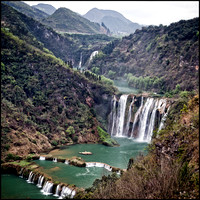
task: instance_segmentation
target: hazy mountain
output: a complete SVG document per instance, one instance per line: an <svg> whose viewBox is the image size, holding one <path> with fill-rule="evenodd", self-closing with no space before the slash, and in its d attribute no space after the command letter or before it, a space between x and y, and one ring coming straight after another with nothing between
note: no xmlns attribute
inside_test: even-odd
<svg viewBox="0 0 200 200"><path fill-rule="evenodd" d="M38 9L48 14L49 15L53 14L56 10L56 8L51 5L47 4L40 3L36 5L31 6Z"/></svg>
<svg viewBox="0 0 200 200"><path fill-rule="evenodd" d="M101 26L97 23L92 22L88 20L76 13L66 8L59 8L50 16L49 16L43 20L41 22L53 28L58 31L65 32L81 33L92 34L97 34L102 33L106 34L107 32L107 30L102 26Z"/></svg>
<svg viewBox="0 0 200 200"><path fill-rule="evenodd" d="M84 15L83 16L87 19L93 22L102 23L104 23L106 27L108 27L110 31L114 34L119 35L127 35L131 33L134 33L136 29L140 29L141 27L141 25L134 23L131 21L127 19L121 14L118 12L111 10L105 10L94 8L93 8Z"/></svg>
<svg viewBox="0 0 200 200"><path fill-rule="evenodd" d="M27 15L28 16L40 21L41 20L46 17L48 16L48 14L42 11L37 9L37 8L32 7L25 3L20 1L5 1L1 2L4 3L12 7L20 12L21 12Z"/></svg>

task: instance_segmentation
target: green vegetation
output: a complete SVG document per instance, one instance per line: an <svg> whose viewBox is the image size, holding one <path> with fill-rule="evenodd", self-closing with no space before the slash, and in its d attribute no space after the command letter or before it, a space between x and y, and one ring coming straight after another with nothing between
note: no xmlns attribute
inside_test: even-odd
<svg viewBox="0 0 200 200"><path fill-rule="evenodd" d="M117 145L117 143L113 138L112 140L111 136L100 127L98 125L97 130L100 137L100 140L104 145L111 146Z"/></svg>
<svg viewBox="0 0 200 200"><path fill-rule="evenodd" d="M90 64L88 68L91 69L95 66L99 68L100 73L106 77L118 79L128 74L132 74L129 81L132 86L145 90L149 90L153 92L164 93L172 91L179 84L182 91L186 90L187 91L197 90L199 85L198 80L199 52L198 45L199 47L199 18L195 18L190 20L182 20L178 22L170 24L169 26L152 26L144 27L140 30L136 30L134 34L124 37L120 40L111 42L104 47L102 51L105 55L101 58L95 59ZM111 71L116 73L112 76Z"/></svg>

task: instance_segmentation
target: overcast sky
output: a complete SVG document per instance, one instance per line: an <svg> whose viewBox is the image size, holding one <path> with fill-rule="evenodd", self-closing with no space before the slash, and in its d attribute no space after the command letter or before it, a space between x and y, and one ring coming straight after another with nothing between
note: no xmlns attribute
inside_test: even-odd
<svg viewBox="0 0 200 200"><path fill-rule="evenodd" d="M43 3L50 4L57 9L61 7L65 7L69 9L82 15L86 14L90 9L95 8L107 10L114 10L121 13L125 17L133 22L145 25L161 25L159 24L168 25L171 23L179 21L183 19L185 20L194 18L199 16L199 1L23 1L30 5L36 5L39 3Z"/></svg>

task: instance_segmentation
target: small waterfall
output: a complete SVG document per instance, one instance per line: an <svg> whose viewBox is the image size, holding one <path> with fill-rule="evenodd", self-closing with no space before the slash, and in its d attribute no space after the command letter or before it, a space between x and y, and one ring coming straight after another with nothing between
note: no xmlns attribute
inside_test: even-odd
<svg viewBox="0 0 200 200"><path fill-rule="evenodd" d="M53 195L57 197L59 196L60 189L60 185L57 185L56 189L56 193Z"/></svg>
<svg viewBox="0 0 200 200"><path fill-rule="evenodd" d="M161 120L158 130L159 131L164 127L164 123L168 114L170 107L171 106L169 106L166 113L164 114Z"/></svg>
<svg viewBox="0 0 200 200"><path fill-rule="evenodd" d="M128 116L126 125L125 132L123 135L128 136L130 126L131 116L132 110L132 106L134 102L134 96L132 100L132 101L129 107Z"/></svg>
<svg viewBox="0 0 200 200"><path fill-rule="evenodd" d="M109 171L112 171L112 167L110 165L102 163L96 162L86 162L86 167L102 167Z"/></svg>
<svg viewBox="0 0 200 200"><path fill-rule="evenodd" d="M18 177L23 178L24 169L26 168L22 168L19 174L21 175Z"/></svg>
<svg viewBox="0 0 200 200"><path fill-rule="evenodd" d="M82 65L82 52L81 52L79 64L78 69L81 69Z"/></svg>
<svg viewBox="0 0 200 200"><path fill-rule="evenodd" d="M38 181L37 187L42 188L42 184L44 179L44 176L40 175Z"/></svg>
<svg viewBox="0 0 200 200"><path fill-rule="evenodd" d="M29 183L33 183L31 181L34 174L31 170L31 173L30 171L29 175L27 182Z"/></svg>
<svg viewBox="0 0 200 200"><path fill-rule="evenodd" d="M89 59L89 63L90 63L94 56L95 57L98 53L98 51L94 51L94 53L93 51Z"/></svg>
<svg viewBox="0 0 200 200"><path fill-rule="evenodd" d="M141 98L141 104L135 115L135 116L133 124L131 133L131 137L134 137L134 131L136 124L138 121L139 116L141 113L143 105L143 95Z"/></svg>
<svg viewBox="0 0 200 200"><path fill-rule="evenodd" d="M63 186L62 189L61 194L59 200L61 198L70 197L71 194L72 196L72 190L69 188L65 186ZM74 192L73 194L75 195Z"/></svg>
<svg viewBox="0 0 200 200"><path fill-rule="evenodd" d="M69 164L69 161L67 160L65 160L65 164Z"/></svg>
<svg viewBox="0 0 200 200"><path fill-rule="evenodd" d="M57 162L57 158L53 158L53 162Z"/></svg>
<svg viewBox="0 0 200 200"><path fill-rule="evenodd" d="M71 194L71 197L69 198L73 198L75 196L76 192L74 189Z"/></svg>
<svg viewBox="0 0 200 200"><path fill-rule="evenodd" d="M52 194L52 191L53 183L52 183L48 181L44 184L42 191L41 189L41 191L44 195L48 195Z"/></svg>
<svg viewBox="0 0 200 200"><path fill-rule="evenodd" d="M126 108L126 104L128 96L129 95L121 95L119 102L119 105L117 113L116 128L116 136L119 137L123 136L124 125L125 113Z"/></svg>
<svg viewBox="0 0 200 200"><path fill-rule="evenodd" d="M44 156L40 156L39 159L40 160L45 160L45 157Z"/></svg>

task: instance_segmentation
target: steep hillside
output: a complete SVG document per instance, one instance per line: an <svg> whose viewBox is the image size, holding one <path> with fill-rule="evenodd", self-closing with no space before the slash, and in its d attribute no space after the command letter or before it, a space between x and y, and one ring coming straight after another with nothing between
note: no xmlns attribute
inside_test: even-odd
<svg viewBox="0 0 200 200"><path fill-rule="evenodd" d="M29 153L37 153L51 148L58 145L67 144L91 142L100 142L97 126L105 127L97 121L98 114L95 107L101 108L102 112L108 112L110 101L114 88L105 84L93 76L90 80L83 75L70 69L62 60L58 59L53 55L43 51L29 44L25 41L21 40L5 29L1 29L1 57L1 114L2 140L1 146L2 150L2 160L9 153L19 155L26 155Z"/></svg>
<svg viewBox="0 0 200 200"><path fill-rule="evenodd" d="M102 26L101 26L97 23L91 22L78 14L66 8L59 8L50 16L42 20L42 24L43 23L47 25L60 32L82 33L85 34L107 34L107 30Z"/></svg>
<svg viewBox="0 0 200 200"><path fill-rule="evenodd" d="M102 48L109 42L113 40L114 38L107 36L103 34L94 35L72 34L59 34L55 32L52 28L48 27L33 19L27 16L4 4L1 4L1 26L7 28L11 32L31 44L41 49L45 48L53 52L55 56L60 58L64 60L65 62L70 61L72 62L73 66L77 66L80 60L80 56L82 51L83 61L83 65L88 60L90 56L93 51L98 50Z"/></svg>
<svg viewBox="0 0 200 200"><path fill-rule="evenodd" d="M49 15L53 14L56 10L56 8L51 5L42 3L40 3L36 5L31 6L38 9L48 14Z"/></svg>
<svg viewBox="0 0 200 200"><path fill-rule="evenodd" d="M100 73L113 78L126 77L130 73L129 77L145 79L143 78L154 78L158 81L153 89L158 92L161 92L173 90L179 84L182 90L192 90L198 88L199 57L199 18L195 18L187 21L183 20L177 23L173 23L169 26L150 26L136 31L135 33L123 38L118 42L109 44L102 50L103 54L95 58L89 67L90 70L94 67L99 68ZM133 84L136 87L146 89L144 83L146 81L141 82L142 86L135 84L132 79L129 85Z"/></svg>
<svg viewBox="0 0 200 200"><path fill-rule="evenodd" d="M102 23L107 27L108 27L112 34L117 35L123 35L121 36L127 35L131 33L134 33L136 29L140 29L141 27L141 25L134 23L127 19L121 14L115 11L111 10L105 10L94 8L90 10L84 15L83 15L85 18L93 22L96 22L100 24Z"/></svg>
<svg viewBox="0 0 200 200"><path fill-rule="evenodd" d="M21 12L27 15L28 16L33 18L39 21L48 16L48 14L36 8L32 7L25 3L21 1L2 1L2 3L4 3L14 8L20 12Z"/></svg>

